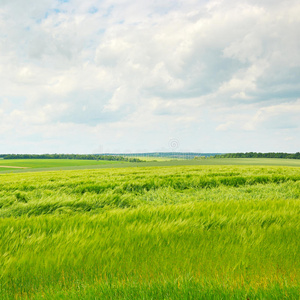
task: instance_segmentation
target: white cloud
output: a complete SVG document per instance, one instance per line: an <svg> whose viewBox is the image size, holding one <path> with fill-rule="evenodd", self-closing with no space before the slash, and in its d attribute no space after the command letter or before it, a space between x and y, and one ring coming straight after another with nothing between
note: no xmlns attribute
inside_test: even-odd
<svg viewBox="0 0 300 300"><path fill-rule="evenodd" d="M249 122L246 123L244 127L247 130L252 130L259 129L259 127L284 128L282 129L291 128L295 128L300 129L300 118L299 120L300 112L300 98L296 101L291 103L286 103L277 105L273 105L265 107L260 108Z"/></svg>
<svg viewBox="0 0 300 300"><path fill-rule="evenodd" d="M50 146L49 151L57 152L55 144L48 144L43 137L48 128L74 127L85 136L86 146L80 146L81 151L89 152L100 146L95 140L101 137L101 145L108 144L118 148L138 148L144 132L149 136L143 143L150 150L155 150L170 136L180 136L187 148L197 148L198 136L207 141L205 151L230 151L251 141L250 132L285 130L286 137L298 135L299 129L297 101L300 88L300 42L299 38L300 6L296 0L281 1L213 1L179 0L136 2L125 0L86 1L72 0L67 2L55 1L0 1L0 83L0 127L5 139L0 152L8 152L10 148L18 152L35 151L28 137L32 133L39 137L40 150ZM237 140L235 146L223 144L217 150L214 141L229 131L233 134L245 136ZM71 132L62 130L63 137L58 138L61 151L70 151ZM296 151L300 143L288 144L286 151ZM264 150L264 139L259 146ZM6 148L10 143L14 147Z"/></svg>
<svg viewBox="0 0 300 300"><path fill-rule="evenodd" d="M234 123L233 121L228 121L228 122L221 124L215 129L218 131L226 131L231 128Z"/></svg>

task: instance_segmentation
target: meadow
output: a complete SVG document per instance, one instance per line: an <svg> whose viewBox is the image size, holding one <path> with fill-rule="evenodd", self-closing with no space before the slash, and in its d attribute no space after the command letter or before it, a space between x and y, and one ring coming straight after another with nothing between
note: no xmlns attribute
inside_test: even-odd
<svg viewBox="0 0 300 300"><path fill-rule="evenodd" d="M100 161L92 160L68 159L0 159L0 174L9 172L14 173L34 172L62 170L81 170L90 169L115 168L150 167L177 166L185 166L233 165L246 165L269 166L281 166L300 167L300 160L294 159L258 158L222 158L214 159L212 158L196 160L192 159L175 159L160 157L144 157L133 157L140 159L142 162L111 161L99 160Z"/></svg>
<svg viewBox="0 0 300 300"><path fill-rule="evenodd" d="M109 161L104 161L86 160L64 159L0 159L0 171L8 171L6 170L15 171L17 167L23 170L27 168L34 169L42 169L53 168L62 169L68 167L73 167L90 166L94 165L98 166L116 164L121 162Z"/></svg>
<svg viewBox="0 0 300 300"><path fill-rule="evenodd" d="M0 174L0 299L299 299L300 263L299 257L300 223L300 171L299 167L246 165L183 165L130 168L120 168Z"/></svg>

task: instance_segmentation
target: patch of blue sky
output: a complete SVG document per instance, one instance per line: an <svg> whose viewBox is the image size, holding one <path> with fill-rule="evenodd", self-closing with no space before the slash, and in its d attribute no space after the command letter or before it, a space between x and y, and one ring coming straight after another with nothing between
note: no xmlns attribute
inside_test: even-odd
<svg viewBox="0 0 300 300"><path fill-rule="evenodd" d="M43 21L43 20L47 19L50 13L49 12L48 10L44 15L43 18L40 18L35 21L37 24L41 24Z"/></svg>
<svg viewBox="0 0 300 300"><path fill-rule="evenodd" d="M89 14L94 14L98 12L98 8L97 8L93 6L94 7L91 7L88 11Z"/></svg>
<svg viewBox="0 0 300 300"><path fill-rule="evenodd" d="M43 18L40 18L35 21L36 24L40 24L45 20L52 14L56 14L61 13L66 11L59 9L55 8L55 9L48 10L44 15Z"/></svg>
<svg viewBox="0 0 300 300"><path fill-rule="evenodd" d="M105 28L101 28L101 29L97 31L97 34L101 35L105 33L106 31L106 29Z"/></svg>
<svg viewBox="0 0 300 300"><path fill-rule="evenodd" d="M109 6L107 10L103 15L103 17L107 17L111 16L111 14L114 8L114 5L110 5L112 6Z"/></svg>

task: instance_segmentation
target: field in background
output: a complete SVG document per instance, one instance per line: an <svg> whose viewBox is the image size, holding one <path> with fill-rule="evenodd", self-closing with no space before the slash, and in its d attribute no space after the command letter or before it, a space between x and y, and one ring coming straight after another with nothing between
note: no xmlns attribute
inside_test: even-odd
<svg viewBox="0 0 300 300"><path fill-rule="evenodd" d="M132 158L136 158L146 162L152 162L173 161L184 160L180 158L163 157L159 157L143 156L124 156L127 157Z"/></svg>
<svg viewBox="0 0 300 300"><path fill-rule="evenodd" d="M1 299L245 299L295 299L299 296L300 266L299 256L300 224L300 169L291 167L237 166L192 166L150 167L28 173L0 175L0 291Z"/></svg>
<svg viewBox="0 0 300 300"><path fill-rule="evenodd" d="M148 162L135 164L135 166L149 167L152 166L179 166L179 165L183 166L194 165L202 166L208 165L206 166L213 165L233 165L231 166L240 165L246 165L269 166L283 166L300 167L300 160L296 159L287 159L265 158L222 158L218 159L210 158L205 159L201 159L197 160L197 159L193 160L193 159L188 160L176 159L163 160L155 162L156 161L150 161Z"/></svg>
<svg viewBox="0 0 300 300"><path fill-rule="evenodd" d="M0 159L0 172L5 170L1 166L6 166L8 170L10 166L13 167L36 169L59 168L72 167L93 166L94 165L98 166L116 164L122 164L122 162L110 161L105 161L101 160L97 161L93 160L81 160L61 159ZM10 168L11 171L16 171L16 168Z"/></svg>
<svg viewBox="0 0 300 300"><path fill-rule="evenodd" d="M4 173L11 171L14 171L15 169L14 168L4 167L1 166L0 169L0 174L1 172Z"/></svg>
<svg viewBox="0 0 300 300"><path fill-rule="evenodd" d="M145 162L140 162L136 163L132 162L108 161L98 160L100 161L90 160L56 159L12 159L8 160L0 159L0 174L3 173L11 172L15 173L26 172L65 170L80 170L87 169L110 168L147 167L179 166L185 166L193 165L197 166L206 165L249 165L282 166L300 167L300 160L292 159L253 158L227 158L215 159L211 158L195 160L188 160L163 158L134 157L146 160ZM22 167L25 169L8 168L9 166L16 167Z"/></svg>

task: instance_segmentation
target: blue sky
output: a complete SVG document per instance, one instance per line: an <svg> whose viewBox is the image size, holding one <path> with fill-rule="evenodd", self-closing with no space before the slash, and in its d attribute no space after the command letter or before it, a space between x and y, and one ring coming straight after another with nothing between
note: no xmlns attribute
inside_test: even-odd
<svg viewBox="0 0 300 300"><path fill-rule="evenodd" d="M178 151L219 152L261 151L296 152L300 150L300 6L299 0L276 1L236 0L198 1L194 0L162 1L96 0L42 1L0 0L0 153L86 153L109 152L171 151L170 140L178 141Z"/></svg>

